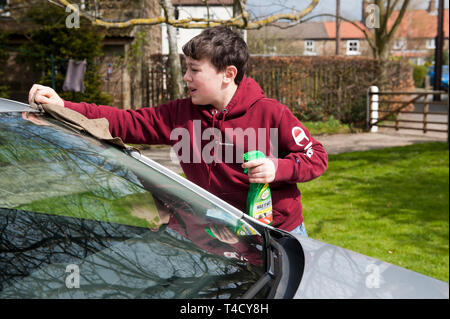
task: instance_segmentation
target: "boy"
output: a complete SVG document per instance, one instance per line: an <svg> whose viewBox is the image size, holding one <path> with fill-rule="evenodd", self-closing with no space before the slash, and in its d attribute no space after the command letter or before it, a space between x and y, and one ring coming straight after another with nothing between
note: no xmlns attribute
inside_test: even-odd
<svg viewBox="0 0 450 319"><path fill-rule="evenodd" d="M245 76L249 55L247 46L241 37L226 27L221 26L205 30L182 47L186 56L187 68L184 78L190 93L190 98L172 101L160 106L135 110L122 110L107 106L83 103L74 103L62 100L51 88L35 85L30 89L29 98L36 92L35 102L58 104L79 112L89 118L105 117L109 120L111 134L122 138L125 143L146 144L168 144L177 150L181 166L188 179L245 212L249 183L270 183L273 209L273 226L291 232L306 235L303 223L301 196L296 183L309 181L321 175L327 168L328 158L323 146L311 137L310 133L290 111L287 107L274 100L265 97L262 90L254 80ZM250 161L242 164L242 153L260 149L268 158ZM248 175L243 172L248 167Z"/></svg>

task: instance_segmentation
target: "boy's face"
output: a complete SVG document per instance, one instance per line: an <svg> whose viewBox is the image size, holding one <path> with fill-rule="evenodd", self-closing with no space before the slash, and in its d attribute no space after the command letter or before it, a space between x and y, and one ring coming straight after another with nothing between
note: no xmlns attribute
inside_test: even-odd
<svg viewBox="0 0 450 319"><path fill-rule="evenodd" d="M186 56L187 70L184 76L184 80L187 84L191 97L193 103L199 105L206 105L210 104L216 106L220 104L223 93L222 92L222 87L224 76L224 72L219 72L208 59L196 60Z"/></svg>

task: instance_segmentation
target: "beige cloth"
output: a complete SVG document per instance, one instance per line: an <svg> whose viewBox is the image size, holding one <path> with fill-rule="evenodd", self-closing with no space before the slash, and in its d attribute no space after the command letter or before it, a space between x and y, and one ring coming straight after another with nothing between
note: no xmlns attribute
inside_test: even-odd
<svg viewBox="0 0 450 319"><path fill-rule="evenodd" d="M67 125L81 131L85 131L98 139L112 143L123 148L129 148L122 140L120 137L112 137L112 136L109 130L109 123L106 118L90 119L75 111L55 104L38 104L34 102L34 95L32 101L30 104L31 107L40 111L47 113L56 119L63 122Z"/></svg>

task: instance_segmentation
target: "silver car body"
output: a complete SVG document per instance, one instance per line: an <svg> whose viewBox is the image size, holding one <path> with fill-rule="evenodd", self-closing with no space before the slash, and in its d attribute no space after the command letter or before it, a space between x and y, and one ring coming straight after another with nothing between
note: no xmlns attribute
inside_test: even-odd
<svg viewBox="0 0 450 319"><path fill-rule="evenodd" d="M310 298L314 299L363 298L361 299L384 298L390 299L395 298L405 299L414 298L441 298L449 299L449 284L444 282L349 250L306 237L297 235L292 235L261 223L245 214L229 204L163 166L137 152L133 152L129 154L137 160L162 173L208 200L213 202L224 210L247 221L258 229L268 228L276 232L280 232L296 238L301 245L301 250L297 252L304 258L302 279L294 298L303 299ZM0 98L0 112L36 112L26 104Z"/></svg>

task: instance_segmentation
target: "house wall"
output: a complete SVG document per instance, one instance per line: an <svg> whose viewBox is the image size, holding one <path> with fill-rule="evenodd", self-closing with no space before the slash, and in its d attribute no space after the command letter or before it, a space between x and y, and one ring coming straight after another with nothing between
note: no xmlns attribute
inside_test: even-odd
<svg viewBox="0 0 450 319"><path fill-rule="evenodd" d="M433 38L416 38L412 39L407 39L403 46L395 48L395 40L391 45L390 51L393 56L408 58L411 62L418 65L422 65L426 62L429 57L434 57L435 53L435 49L427 47L427 41ZM448 52L449 48L449 39L445 37L443 50Z"/></svg>
<svg viewBox="0 0 450 319"><path fill-rule="evenodd" d="M335 56L335 47L336 43L334 39L329 40L327 39L314 39L315 54L311 53L305 51L305 44L308 39L288 39L285 38L281 39L261 39L257 40L253 39L249 39L249 46L251 54L274 55L286 55L301 56L305 55L320 56ZM371 57L372 55L369 45L365 39L358 39L360 43L360 54L356 55L357 56ZM347 56L347 39L342 39L340 42L340 56Z"/></svg>
<svg viewBox="0 0 450 319"><path fill-rule="evenodd" d="M206 6L178 6L179 19L186 19L191 17L198 18L207 18L208 14ZM188 29L178 28L177 31L178 53L182 54L182 46L192 38L201 33L202 29ZM209 11L211 19L220 19L227 20L232 18L233 14L233 8L230 6L227 7L223 6L211 6L210 4ZM168 54L169 52L168 44L167 27L165 24L161 24L162 44L162 54Z"/></svg>

